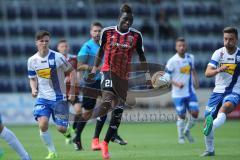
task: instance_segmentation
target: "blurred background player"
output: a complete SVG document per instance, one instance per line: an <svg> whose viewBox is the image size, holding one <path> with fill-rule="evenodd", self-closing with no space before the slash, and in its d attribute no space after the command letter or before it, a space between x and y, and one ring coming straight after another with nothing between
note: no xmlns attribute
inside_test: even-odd
<svg viewBox="0 0 240 160"><path fill-rule="evenodd" d="M185 142L184 135L191 144L194 140L190 133L190 129L194 126L197 120L199 111L198 101L195 92L195 87L198 87L198 81L197 76L194 65L194 56L186 52L187 48L187 45L184 38L180 37L176 40L176 44L175 48L177 52L173 57L168 60L166 67L166 74L170 75L172 86L172 96L173 102L175 106L178 117L177 123L178 137L178 143L182 144ZM190 117L185 126L186 116L186 111L190 112Z"/></svg>
<svg viewBox="0 0 240 160"><path fill-rule="evenodd" d="M45 159L53 159L57 157L56 151L52 139L48 130L49 119L51 115L54 121L57 126L58 131L65 135L67 130L68 122L69 109L68 104L66 100L66 85L64 84L65 74L67 72L72 72L72 66L66 59L63 55L50 49L49 48L50 37L50 33L46 31L39 31L36 35L36 39L37 53L32 56L28 59L28 76L30 80L30 84L32 95L33 97L37 97L35 104L33 113L35 118L38 122L39 127L40 131L40 136L47 148L49 153Z"/></svg>
<svg viewBox="0 0 240 160"><path fill-rule="evenodd" d="M0 113L0 138L1 138L9 144L17 153L21 159L22 160L31 160L30 156L29 155L26 151L23 146L13 132L6 127L2 124L1 115ZM3 152L1 148L0 149L0 160L3 155Z"/></svg>
<svg viewBox="0 0 240 160"><path fill-rule="evenodd" d="M101 82L101 78L99 72L99 70L95 77L94 82L89 82L85 81L94 64L94 60L96 56L99 46L100 35L102 28L102 24L98 22L94 22L91 24L90 31L91 39L84 43L78 54L78 70L80 71L84 71L83 80L84 84L84 88L88 88L86 89L89 91L83 90L83 101L82 108L84 108L84 111L83 116L85 120L86 121L79 121L77 124L76 131L76 135L74 139L75 147L76 150L80 150L82 149L81 138L81 134L86 124L88 119L92 116L93 109L96 105L97 97L101 95L101 88L100 86ZM98 150L100 149L99 142L99 136L102 129L105 121L107 117L107 115L100 117L97 118L97 121L94 135L91 146L92 150ZM116 134L116 135L112 137L112 140L119 143L124 145L127 144L121 137Z"/></svg>
<svg viewBox="0 0 240 160"><path fill-rule="evenodd" d="M65 76L66 90L67 100L73 105L75 112L74 120L73 125L73 129L76 130L77 118L81 113L81 104L79 100L79 83L80 75L78 75L76 71L77 67L77 56L70 54L69 53L69 45L66 39L63 39L58 42L57 47L58 52L64 55L64 56L67 60L72 66L75 69L68 73L65 73L66 78ZM65 134L66 138L66 144L70 144L71 142L71 127L68 127L68 132L69 133Z"/></svg>
<svg viewBox="0 0 240 160"><path fill-rule="evenodd" d="M240 102L240 50L237 46L238 38L238 32L236 28L232 27L226 27L223 31L223 37L224 47L219 49L214 52L210 61L207 67L205 74L206 77L215 77L215 87L210 97L207 105L205 111L205 118L206 116L204 130L206 150L201 156L215 156L214 147L214 130L224 124L227 114L231 113Z"/></svg>
<svg viewBox="0 0 240 160"><path fill-rule="evenodd" d="M132 54L136 50L139 56L139 59L143 65L143 69L147 71L148 69L143 49L143 42L141 33L134 28L130 28L133 22L133 17L132 10L130 6L125 4L121 7L120 12L119 21L118 25L109 27L103 29L100 41L100 48L96 57L94 65L89 78L94 77L101 63L102 58L104 57L104 61L101 70L103 72L101 81L102 95L103 102L100 106L94 109L93 117L96 117L98 115L105 115L112 107L113 109L109 126L104 141L100 144L103 158L108 160L110 157L108 150L108 144L112 136L116 133L121 121L123 110L125 103L127 94L128 86L128 79ZM148 74L149 79L150 81L150 74Z"/></svg>

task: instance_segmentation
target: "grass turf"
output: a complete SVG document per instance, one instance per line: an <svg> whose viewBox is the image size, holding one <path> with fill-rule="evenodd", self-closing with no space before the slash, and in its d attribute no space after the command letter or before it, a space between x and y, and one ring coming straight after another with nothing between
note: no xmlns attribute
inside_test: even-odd
<svg viewBox="0 0 240 160"><path fill-rule="evenodd" d="M202 130L203 122L199 122L192 130L192 134L195 138L195 143L193 144L186 143L181 145L177 143L177 131L175 123L144 123L122 124L120 128L119 133L122 137L128 141L128 145L122 146L114 143L110 143L110 152L112 160L158 160L162 159L167 160L193 160L202 159L233 160L237 160L240 156L240 128L239 121L228 121L220 128L216 130L215 137L215 150L216 156L213 158L203 158L198 156L205 150ZM91 124L86 126L82 136L84 151L75 151L72 145L65 145L65 141L63 136L57 132L55 126L50 126L50 132L53 138L57 150L58 156L57 160L97 160L101 159L101 152L97 151L91 151L90 148L91 139L95 125ZM17 136L31 156L33 160L43 160L47 154L47 150L41 141L39 135L38 127L36 126L8 126ZM17 154L7 145L4 141L0 140L1 147L4 151L4 156L3 160L18 160ZM105 125L101 138L106 134L106 125Z"/></svg>

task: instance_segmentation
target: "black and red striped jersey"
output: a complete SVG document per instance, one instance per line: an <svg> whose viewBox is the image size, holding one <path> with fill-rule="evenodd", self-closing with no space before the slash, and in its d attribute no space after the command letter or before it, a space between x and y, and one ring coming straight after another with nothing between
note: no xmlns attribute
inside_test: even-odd
<svg viewBox="0 0 240 160"><path fill-rule="evenodd" d="M143 42L142 35L140 32L133 28L129 28L128 32L124 33L121 33L121 32L117 30L117 26L112 26L103 29L101 37L100 42L101 47L103 47L104 57L104 62L102 66L101 71L109 71L113 72L118 76L123 79L128 79L129 74L131 66L131 59L135 49L138 53L141 52L143 53Z"/></svg>

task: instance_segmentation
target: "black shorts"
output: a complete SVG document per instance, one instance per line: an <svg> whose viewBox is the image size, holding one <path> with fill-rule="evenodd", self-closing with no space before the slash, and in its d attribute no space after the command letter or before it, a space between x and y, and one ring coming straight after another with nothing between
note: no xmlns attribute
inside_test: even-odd
<svg viewBox="0 0 240 160"><path fill-rule="evenodd" d="M127 96L128 86L128 80L124 79L121 78L114 73L109 71L105 71L100 74L102 74L101 79L102 77L101 85L101 89L104 91L110 91L114 93L117 96L121 98L125 101Z"/></svg>
<svg viewBox="0 0 240 160"><path fill-rule="evenodd" d="M68 100L68 102L69 102L73 105L77 104L75 103L80 103L79 96L77 94L75 97L75 100L72 102Z"/></svg>
<svg viewBox="0 0 240 160"><path fill-rule="evenodd" d="M98 95L99 96L101 96L101 90L100 83L101 85L101 80L96 80L95 82L91 83L86 82L83 86L83 92L82 107L87 110L91 110L95 107Z"/></svg>

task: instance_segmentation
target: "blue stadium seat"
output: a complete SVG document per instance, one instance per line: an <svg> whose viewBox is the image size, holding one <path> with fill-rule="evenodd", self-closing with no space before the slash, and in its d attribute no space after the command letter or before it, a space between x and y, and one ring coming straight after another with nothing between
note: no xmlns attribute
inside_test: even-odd
<svg viewBox="0 0 240 160"><path fill-rule="evenodd" d="M20 29L20 27L15 26L17 25L13 25L8 27L9 33L11 36L19 36L21 32Z"/></svg>
<svg viewBox="0 0 240 160"><path fill-rule="evenodd" d="M0 44L0 56L5 57L9 56L8 55L8 51L6 45L2 44Z"/></svg>
<svg viewBox="0 0 240 160"><path fill-rule="evenodd" d="M5 76L10 76L10 64L3 62L5 63L0 63L0 75Z"/></svg>
<svg viewBox="0 0 240 160"><path fill-rule="evenodd" d="M191 43L189 44L191 51L196 52L200 50L201 46L200 47L199 43Z"/></svg>
<svg viewBox="0 0 240 160"><path fill-rule="evenodd" d="M0 83L0 91L1 93L12 92L12 85L10 81L6 80L1 80Z"/></svg>
<svg viewBox="0 0 240 160"><path fill-rule="evenodd" d="M20 9L20 17L23 19L31 19L33 15L31 6L21 6Z"/></svg>
<svg viewBox="0 0 240 160"><path fill-rule="evenodd" d="M80 32L78 27L74 25L75 26L69 26L68 28L70 35L70 36L75 37L77 37L78 36Z"/></svg>
<svg viewBox="0 0 240 160"><path fill-rule="evenodd" d="M25 44L23 51L26 56L31 56L37 52L36 46L33 44Z"/></svg>
<svg viewBox="0 0 240 160"><path fill-rule="evenodd" d="M28 82L27 84L25 80L19 80L15 82L16 88L17 88L17 92L29 92L30 90Z"/></svg>
<svg viewBox="0 0 240 160"><path fill-rule="evenodd" d="M18 44L13 44L12 43L11 48L12 55L18 57L18 56L22 56L23 50L22 52L22 47Z"/></svg>
<svg viewBox="0 0 240 160"><path fill-rule="evenodd" d="M155 44L153 43L145 43L144 46L145 52L148 53L157 53L157 48Z"/></svg>
<svg viewBox="0 0 240 160"><path fill-rule="evenodd" d="M73 44L72 46L71 44L72 54L75 54L76 55L80 49L81 47L81 45L79 44Z"/></svg>
<svg viewBox="0 0 240 160"><path fill-rule="evenodd" d="M118 17L119 13L119 8L110 6L104 6L104 10L102 6L99 6L95 8L96 14L98 18L113 19L117 17Z"/></svg>
<svg viewBox="0 0 240 160"><path fill-rule="evenodd" d="M133 9L137 16L142 16L149 17L150 15L150 11L148 7L144 6L139 6Z"/></svg>
<svg viewBox="0 0 240 160"><path fill-rule="evenodd" d="M45 19L43 18L50 19L61 19L62 17L62 12L59 8L55 7L49 7L43 6L45 7L41 7L37 8L37 14L38 18L42 18Z"/></svg>
<svg viewBox="0 0 240 160"><path fill-rule="evenodd" d="M15 75L20 76L27 76L27 63L17 63L13 65L15 66L14 67Z"/></svg>
<svg viewBox="0 0 240 160"><path fill-rule="evenodd" d="M31 25L24 25L22 26L22 30L21 34L24 36L34 37L34 36L36 32L33 26Z"/></svg>
<svg viewBox="0 0 240 160"><path fill-rule="evenodd" d="M223 11L221 7L217 5L211 5L209 8L209 12L207 12L211 15L214 15L219 16L219 17L223 15Z"/></svg>
<svg viewBox="0 0 240 160"><path fill-rule="evenodd" d="M10 19L16 19L17 15L16 10L16 8L12 6L7 6L7 18Z"/></svg>
<svg viewBox="0 0 240 160"><path fill-rule="evenodd" d="M0 38L3 37L4 39L5 35L5 30L3 26L0 26Z"/></svg>
<svg viewBox="0 0 240 160"><path fill-rule="evenodd" d="M191 6L185 6L183 7L184 15L189 16L195 15L194 14L195 12L193 7Z"/></svg>
<svg viewBox="0 0 240 160"><path fill-rule="evenodd" d="M64 26L59 25L55 25L50 27L50 31L51 35L55 37L55 36L58 37L65 37L65 31L63 27Z"/></svg>
<svg viewBox="0 0 240 160"><path fill-rule="evenodd" d="M67 9L67 17L70 18L87 18L87 15L88 11L84 8L69 7Z"/></svg>

